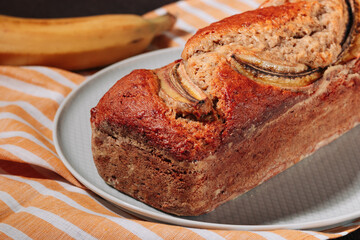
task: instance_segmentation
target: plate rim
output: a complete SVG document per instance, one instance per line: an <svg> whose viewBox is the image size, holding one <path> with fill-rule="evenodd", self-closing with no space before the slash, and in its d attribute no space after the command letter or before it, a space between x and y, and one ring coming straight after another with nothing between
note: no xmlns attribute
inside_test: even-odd
<svg viewBox="0 0 360 240"><path fill-rule="evenodd" d="M52 133L54 145L57 153L60 159L66 167L76 179L90 190L111 203L130 213L132 213L141 218L155 220L167 224L173 224L181 226L207 229L228 230L257 231L266 231L278 229L295 229L299 230L312 229L314 230L328 227L337 226L360 217L360 209L352 213L346 214L336 217L329 218L321 220L307 221L299 223L279 224L251 225L242 225L215 223L192 220L182 218L162 212L161 214L139 207L117 198L92 184L87 179L74 169L62 150L59 134L59 126L61 117L66 113L65 109L83 88L104 74L122 65L131 63L140 59L145 58L152 57L169 53L177 54L182 51L183 47L171 47L141 54L115 63L104 68L90 76L68 94L62 102L56 112L54 120L53 133Z"/></svg>

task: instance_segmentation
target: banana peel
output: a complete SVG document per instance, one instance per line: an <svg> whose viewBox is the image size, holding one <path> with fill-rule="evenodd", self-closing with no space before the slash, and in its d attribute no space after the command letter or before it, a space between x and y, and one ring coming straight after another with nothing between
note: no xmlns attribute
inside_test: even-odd
<svg viewBox="0 0 360 240"><path fill-rule="evenodd" d="M0 65L13 65L17 66L32 65L36 65L51 66L69 70L84 70L104 66L143 52L150 44L154 37L162 33L171 29L175 23L176 19L173 15L169 14L147 19L137 15L127 14L110 14L85 17L64 18L56 19L36 19L13 17L0 15Z"/></svg>

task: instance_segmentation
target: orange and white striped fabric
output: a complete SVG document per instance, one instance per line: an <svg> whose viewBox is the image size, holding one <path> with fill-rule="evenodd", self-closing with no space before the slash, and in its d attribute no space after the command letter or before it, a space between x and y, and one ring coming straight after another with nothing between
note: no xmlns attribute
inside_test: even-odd
<svg viewBox="0 0 360 240"><path fill-rule="evenodd" d="M360 219L348 225L318 232L312 231L279 229L272 231L239 231L200 229L163 224L139 219L110 204L88 190L73 177L58 157L53 142L52 136L54 116L59 106L69 93L87 78L82 75L59 69L40 66L24 67L0 66L0 239L111 239L116 238L125 239L279 239L331 239L346 235L360 227ZM261 0L190 0L173 3L151 12L146 16L162 14L167 11L177 15L178 21L174 30L155 40L152 49L184 45L187 39L199 28L224 17L257 7Z"/></svg>

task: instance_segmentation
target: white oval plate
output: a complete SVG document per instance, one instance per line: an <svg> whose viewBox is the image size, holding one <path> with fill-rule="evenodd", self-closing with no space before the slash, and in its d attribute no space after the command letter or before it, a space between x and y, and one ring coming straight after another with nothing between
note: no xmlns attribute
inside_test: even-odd
<svg viewBox="0 0 360 240"><path fill-rule="evenodd" d="M171 48L152 52L134 57L110 66L95 74L73 91L61 105L55 118L54 140L57 152L67 168L78 180L95 193L126 210L144 218L174 224L191 227L218 229L249 230L267 230L283 228L292 229L316 229L336 225L360 217L360 127L356 128L317 152L310 157L258 187L236 199L226 203L210 213L196 217L177 217L157 210L113 189L104 182L98 174L92 159L91 145L90 110L116 81L134 69L145 68L151 69L163 66L180 57L181 49L177 48Z"/></svg>

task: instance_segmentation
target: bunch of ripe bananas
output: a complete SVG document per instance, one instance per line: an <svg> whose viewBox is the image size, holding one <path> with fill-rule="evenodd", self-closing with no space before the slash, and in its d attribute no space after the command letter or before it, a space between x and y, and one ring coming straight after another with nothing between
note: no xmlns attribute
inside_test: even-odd
<svg viewBox="0 0 360 240"><path fill-rule="evenodd" d="M37 65L52 66L70 70L82 70L107 65L142 52L148 47L154 37L172 28L176 20L174 16L169 14L149 19L146 19L140 16L128 14L114 14L112 15L104 15L56 19L35 19L4 16L0 16L0 65Z"/></svg>

